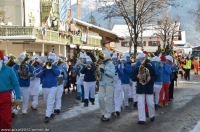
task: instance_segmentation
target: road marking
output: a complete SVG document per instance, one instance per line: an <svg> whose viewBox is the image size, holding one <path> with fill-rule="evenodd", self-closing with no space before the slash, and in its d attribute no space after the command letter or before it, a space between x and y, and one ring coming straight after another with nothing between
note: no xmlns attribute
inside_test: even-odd
<svg viewBox="0 0 200 132"><path fill-rule="evenodd" d="M184 84L200 84L200 82L187 81L178 81L179 84L183 83Z"/></svg>

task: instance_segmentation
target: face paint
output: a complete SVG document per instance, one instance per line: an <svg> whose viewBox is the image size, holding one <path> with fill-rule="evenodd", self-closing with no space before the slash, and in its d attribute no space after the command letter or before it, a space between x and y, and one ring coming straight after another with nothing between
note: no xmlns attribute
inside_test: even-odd
<svg viewBox="0 0 200 132"><path fill-rule="evenodd" d="M126 56L127 62L130 62L130 56Z"/></svg>
<svg viewBox="0 0 200 132"><path fill-rule="evenodd" d="M124 60L122 60L122 63L125 64L127 62Z"/></svg>
<svg viewBox="0 0 200 132"><path fill-rule="evenodd" d="M113 58L112 61L115 66L117 63L117 58Z"/></svg>
<svg viewBox="0 0 200 132"><path fill-rule="evenodd" d="M83 63L86 64L86 58L83 58Z"/></svg>
<svg viewBox="0 0 200 132"><path fill-rule="evenodd" d="M3 64L3 60L0 60L0 71L1 71Z"/></svg>

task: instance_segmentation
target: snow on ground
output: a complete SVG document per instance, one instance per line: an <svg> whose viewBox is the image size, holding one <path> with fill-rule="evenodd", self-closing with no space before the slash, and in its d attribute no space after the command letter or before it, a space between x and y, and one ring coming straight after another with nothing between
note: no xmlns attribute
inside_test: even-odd
<svg viewBox="0 0 200 132"><path fill-rule="evenodd" d="M198 121L197 125L195 125L194 129L189 132L200 132L200 121Z"/></svg>

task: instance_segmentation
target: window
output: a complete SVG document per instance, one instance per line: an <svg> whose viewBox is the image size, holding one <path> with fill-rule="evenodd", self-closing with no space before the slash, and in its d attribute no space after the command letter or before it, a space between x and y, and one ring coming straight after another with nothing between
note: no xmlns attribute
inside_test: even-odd
<svg viewBox="0 0 200 132"><path fill-rule="evenodd" d="M121 47L129 47L130 46L129 42L125 41L127 42L121 42Z"/></svg>
<svg viewBox="0 0 200 132"><path fill-rule="evenodd" d="M141 41L138 41L138 46L141 46ZM146 46L146 41L143 41L143 46Z"/></svg>
<svg viewBox="0 0 200 132"><path fill-rule="evenodd" d="M160 45L160 41L149 41L148 44L148 46L156 46Z"/></svg>

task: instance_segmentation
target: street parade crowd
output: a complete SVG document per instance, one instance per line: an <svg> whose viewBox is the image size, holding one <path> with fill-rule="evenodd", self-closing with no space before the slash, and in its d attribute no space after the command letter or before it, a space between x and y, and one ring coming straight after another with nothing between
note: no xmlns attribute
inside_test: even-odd
<svg viewBox="0 0 200 132"><path fill-rule="evenodd" d="M129 107L131 101L133 102L133 106L138 108L138 124L143 124L146 122L146 118L149 118L152 123L155 119L155 110L168 106L170 101L174 99L174 84L177 85L178 73L187 80L190 80L190 71L192 64L194 67L194 74L198 74L199 63L197 59L192 60L188 57L179 56L179 57L161 54L150 58L148 52L144 51L136 55L136 61L131 61L131 55L127 52L122 56L115 52L112 54L105 49L104 49L97 54L98 61L93 63L90 56L83 52L79 52L79 57L76 62L71 61L65 62L65 58L60 54L58 58L54 52L50 52L45 63L41 63L39 55L35 54L32 57L24 52L20 54L20 61L13 56L4 56L2 52L0 52L0 121L0 129L11 129L12 125L12 117L18 113L18 108L21 102L22 104L22 114L27 114L28 104L31 100L31 109L37 110L40 85L41 83L43 98L46 106L46 110L44 118L44 123L49 123L55 116L55 114L59 114L62 107L61 104L63 94L67 91L69 92L72 84L73 92L76 89L77 94L76 99L80 100L84 103L83 107L89 107L89 104L95 105L95 93L98 89L98 99L101 112L101 120L105 122L110 120L112 115L120 116L121 112L122 106ZM174 58L177 58L177 63L175 63Z"/></svg>

